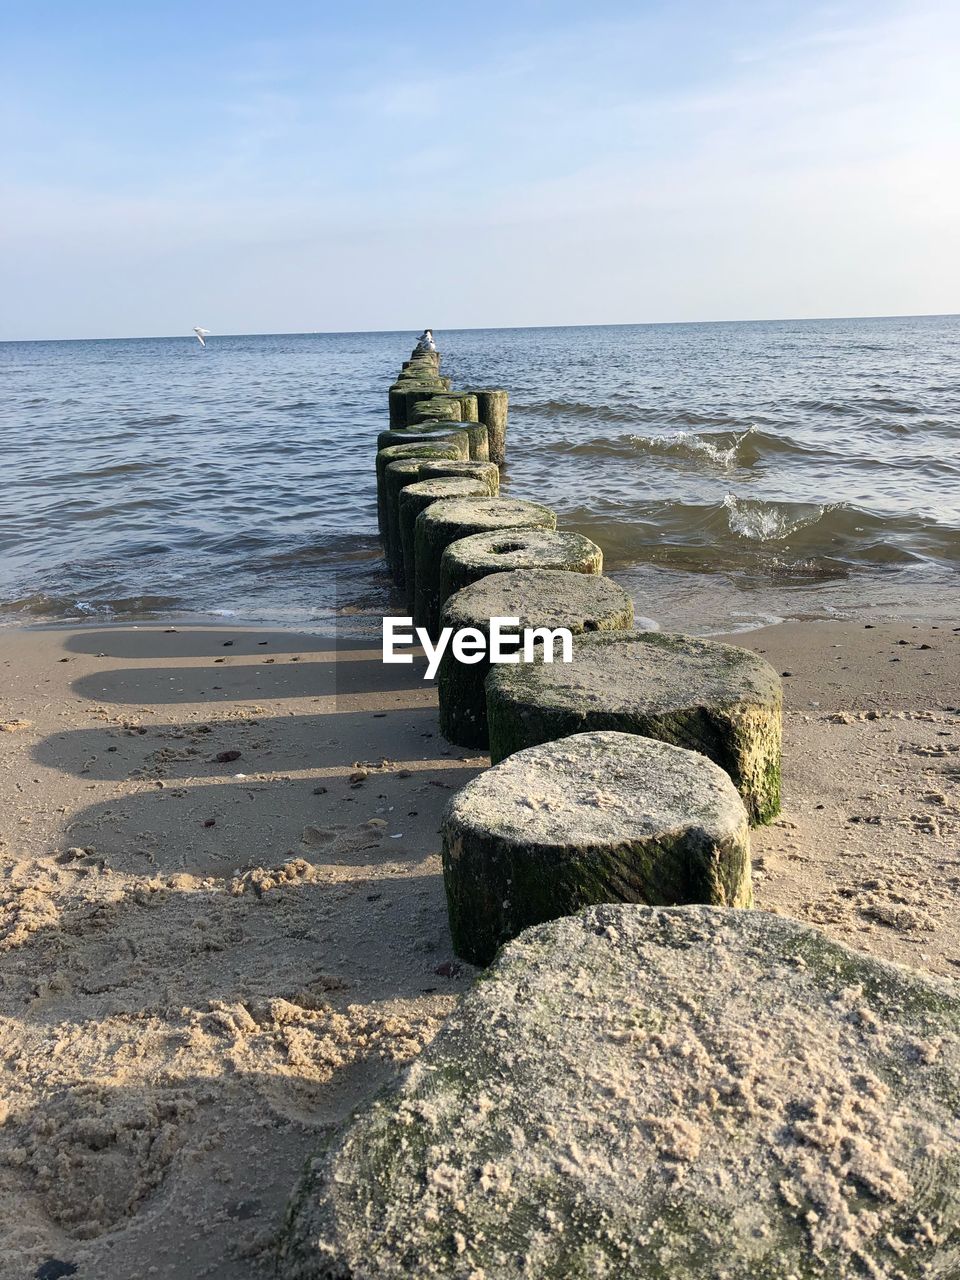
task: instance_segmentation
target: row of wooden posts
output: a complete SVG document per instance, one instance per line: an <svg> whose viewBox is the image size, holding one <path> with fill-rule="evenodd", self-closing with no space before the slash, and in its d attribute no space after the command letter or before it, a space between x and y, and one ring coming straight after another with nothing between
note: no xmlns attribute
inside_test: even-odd
<svg viewBox="0 0 960 1280"><path fill-rule="evenodd" d="M749 905L752 900L748 827L775 817L780 805L781 689L778 675L754 652L706 640L634 629L633 602L624 589L603 575L603 550L582 534L558 530L556 513L541 503L500 494L500 464L505 461L508 393L501 389L457 390L440 373L439 353L414 351L389 391L390 429L378 435L377 472L378 517L387 564L413 618L434 640L443 627L471 628L489 639L491 618L517 618L521 628L567 628L574 638L574 662L503 665L459 661L448 645L437 675L441 732L456 745L490 750L492 768L454 797L444 821L444 874L456 953L475 963L488 963L499 946L526 927L604 901ZM563 796L555 794L555 779L572 768Z"/></svg>
<svg viewBox="0 0 960 1280"><path fill-rule="evenodd" d="M960 1003L952 987L845 949L807 925L762 912L726 910L751 905L750 826L771 820L780 804L781 687L777 674L754 652L704 639L633 628L632 601L603 574L600 549L556 530L555 515L540 504L499 497L497 465L476 452L494 440L475 393L456 393L439 378L439 359L415 354L390 392L392 427L377 456L382 530L395 579L424 624L485 629L493 617L516 617L521 627L567 627L573 634L573 662L548 663L544 653L518 664L440 668L440 726L454 743L490 746L492 764L451 797L441 824L443 869L454 949L472 963L487 965L502 944L522 933L462 1001L394 1090L381 1095L308 1163L279 1238L283 1280L424 1276L439 1280L492 1280L811 1277L956 1276L960 1222L957 1196Z"/></svg>

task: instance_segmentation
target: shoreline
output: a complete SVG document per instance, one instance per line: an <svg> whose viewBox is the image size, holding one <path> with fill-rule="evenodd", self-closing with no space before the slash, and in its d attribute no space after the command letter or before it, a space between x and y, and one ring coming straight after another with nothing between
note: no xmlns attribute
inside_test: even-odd
<svg viewBox="0 0 960 1280"><path fill-rule="evenodd" d="M140 1274L147 1256L157 1278L259 1280L269 1273L271 1241L300 1168L331 1129L387 1081L430 1039L473 975L449 946L436 831L445 800L487 761L450 746L436 732L436 695L414 667L382 667L377 640L341 636L341 643L287 629L255 628L219 618L215 624L42 625L0 631L0 666L13 690L0 717L2 1012L0 1054L6 1065L8 1113L0 1132L0 1195L4 1252L14 1273L28 1275L50 1257L78 1265L77 1277ZM795 916L860 949L950 978L960 970L960 708L960 631L932 624L785 623L729 638L762 653L785 677L785 805L780 819L752 835L757 908ZM89 1217L91 1183L103 1204Z"/></svg>
<svg viewBox="0 0 960 1280"><path fill-rule="evenodd" d="M723 582L722 575L667 571L651 563L619 564L604 566L604 574L627 591L634 599L638 627L718 638L747 634L773 626L836 623L840 625L916 625L949 628L958 612L951 604L947 582L932 584L901 601L862 599L858 605L839 607L825 602L815 609L800 596L805 588L789 587L779 593L771 586L753 593ZM308 617L244 609L166 609L140 613L43 616L0 612L0 633L22 630L182 626L243 627L332 637L378 633L382 616L401 616L409 611L403 601L386 583L377 599ZM744 607L705 625L697 622L703 615L702 599L723 587ZM666 608L656 612L663 595L656 588L659 575L674 580ZM509 486L504 484L503 496L515 496ZM798 606L792 611L783 607L794 599ZM884 580L878 575L871 580L878 588ZM637 582L639 576L652 575L651 581ZM832 586L844 580L838 578L827 583Z"/></svg>

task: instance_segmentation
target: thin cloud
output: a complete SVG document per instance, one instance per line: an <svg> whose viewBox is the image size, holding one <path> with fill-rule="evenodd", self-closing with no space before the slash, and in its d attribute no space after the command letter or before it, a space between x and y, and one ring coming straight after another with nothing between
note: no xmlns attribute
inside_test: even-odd
<svg viewBox="0 0 960 1280"><path fill-rule="evenodd" d="M381 282L413 241L429 245L435 261L417 274L432 315L457 307L447 322L494 324L951 309L960 294L958 131L960 93L953 66L960 41L960 12L937 3L836 6L795 12L789 24L759 32L755 6L729 6L721 12L690 2L612 18L579 11L575 21L477 48L452 30L446 49L435 32L430 54L388 41L362 50L344 34L305 31L303 40L246 42L205 78L198 107L172 97L132 103L114 126L102 101L73 115L40 85L20 95L2 210L6 262L22 289L9 294L10 313L36 333L67 321L80 332L116 332L117 287L131 290L123 310L135 333L176 330L182 308L215 317L218 329L284 328L379 327L405 323ZM486 311L493 278L502 315ZM220 312L216 299L238 309L233 320Z"/></svg>

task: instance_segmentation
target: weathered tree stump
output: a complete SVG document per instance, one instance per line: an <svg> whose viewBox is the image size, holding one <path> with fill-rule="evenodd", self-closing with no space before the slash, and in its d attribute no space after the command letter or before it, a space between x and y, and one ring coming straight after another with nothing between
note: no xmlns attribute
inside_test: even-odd
<svg viewBox="0 0 960 1280"><path fill-rule="evenodd" d="M618 631L633 627L634 605L627 591L603 576L550 569L524 569L490 574L447 597L441 612L441 627L475 628L488 640L491 617L517 617L521 628L566 628L574 635L598 631ZM480 662L460 663L449 646L443 655L437 674L440 730L455 745L487 749L488 744L485 681L491 665L484 654ZM455 542L448 551L461 545Z"/></svg>
<svg viewBox="0 0 960 1280"><path fill-rule="evenodd" d="M380 449L376 457L376 478L378 522L382 540L387 537L387 519L384 492L384 476L387 466L398 459L415 457L427 460L448 460L463 459L463 450L461 441L433 443L429 435L426 439L414 440L409 443L393 445Z"/></svg>
<svg viewBox="0 0 960 1280"><path fill-rule="evenodd" d="M574 639L574 662L562 665L527 664L517 667L499 666L490 672L486 687L491 759L495 762L525 747L590 730L618 730L652 737L703 753L729 773L743 798L753 824L769 822L780 810L782 694L778 675L764 660L746 649L681 635L642 632L596 634Z"/></svg>
<svg viewBox="0 0 960 1280"><path fill-rule="evenodd" d="M441 500L462 499L470 502L490 497L487 479L468 476L452 475L429 479L425 478L400 490L398 505L398 533L402 567L401 576L408 605L412 613L415 597L416 572L415 541L416 522L421 513L433 504Z"/></svg>
<svg viewBox="0 0 960 1280"><path fill-rule="evenodd" d="M696 903L748 908L752 903L749 830L745 807L727 774L701 754L629 733L602 732L577 735L521 751L475 778L451 798L442 820L443 868L451 933L456 954L474 964L489 964L499 947L529 926L571 914L590 904L615 901L665 905Z"/></svg>
<svg viewBox="0 0 960 1280"><path fill-rule="evenodd" d="M911 972L844 947L807 925L765 913L714 908L605 905L530 930L508 945L392 1091L372 1103L309 1164L280 1234L282 1280L401 1280L414 1274L434 1280L718 1280L892 1280L960 1274L960 1131L960 994L956 983Z"/></svg>
<svg viewBox="0 0 960 1280"><path fill-rule="evenodd" d="M489 452L489 459L502 465L506 459L506 442L509 396L507 391L499 389L478 389L470 388L471 392L477 397L479 421L485 424L488 430Z"/></svg>
<svg viewBox="0 0 960 1280"><path fill-rule="evenodd" d="M487 499L481 503L462 504L447 502L435 504L419 517L415 531L415 576L414 623L425 628L432 637L438 633L440 606L440 562L444 550L452 542L475 533L524 528L556 529L556 514L548 508L533 502L498 497Z"/></svg>
<svg viewBox="0 0 960 1280"><path fill-rule="evenodd" d="M457 461L430 462L425 464L421 475L424 480L446 476L466 477L483 480L489 487L489 496L497 496L499 492L500 471L496 464L482 461Z"/></svg>
<svg viewBox="0 0 960 1280"><path fill-rule="evenodd" d="M506 534L497 532L473 535L451 544L444 551L441 563L440 588L441 606L453 593L491 573L524 568L559 569L586 574L602 574L603 554L599 546L583 535L558 531L532 530L513 530Z"/></svg>

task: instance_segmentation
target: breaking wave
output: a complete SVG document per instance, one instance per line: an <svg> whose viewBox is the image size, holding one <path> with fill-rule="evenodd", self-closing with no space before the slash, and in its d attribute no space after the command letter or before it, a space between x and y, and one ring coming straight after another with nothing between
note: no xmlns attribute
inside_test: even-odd
<svg viewBox="0 0 960 1280"><path fill-rule="evenodd" d="M759 542L779 542L789 538L800 530L821 520L828 510L841 510L839 507L777 503L738 498L735 494L727 494L722 505L726 511L729 528L737 536Z"/></svg>
<svg viewBox="0 0 960 1280"><path fill-rule="evenodd" d="M630 442L645 452L683 458L705 459L721 468L755 465L765 452L780 451L780 442L774 437L760 433L756 425L752 424L740 434L723 433L701 434L683 430L673 435L662 434L650 437L633 435Z"/></svg>

